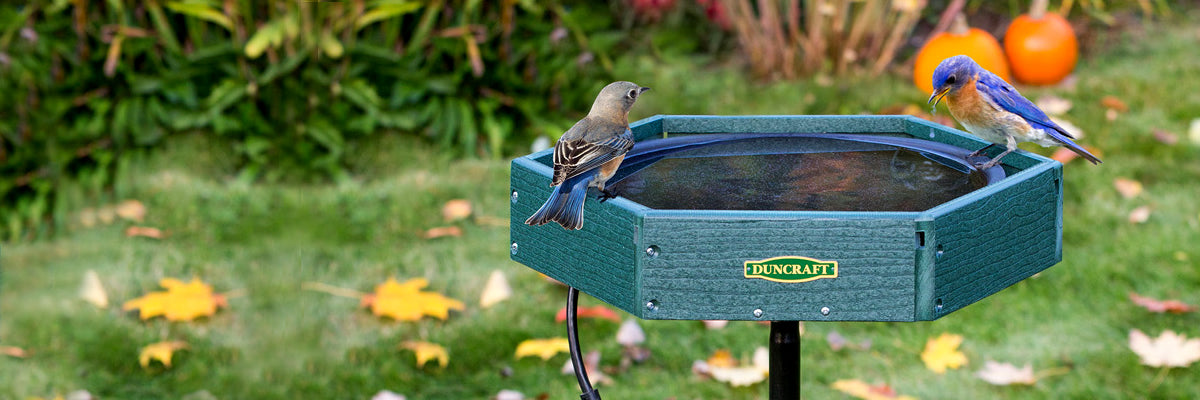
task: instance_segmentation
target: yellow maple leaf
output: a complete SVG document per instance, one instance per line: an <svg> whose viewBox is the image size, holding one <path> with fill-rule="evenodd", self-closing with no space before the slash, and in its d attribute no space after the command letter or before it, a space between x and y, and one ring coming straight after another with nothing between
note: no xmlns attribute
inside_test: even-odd
<svg viewBox="0 0 1200 400"><path fill-rule="evenodd" d="M462 302L444 296L438 293L420 291L428 285L428 281L422 278L410 279L402 283L398 282L393 278L389 278L383 284L377 285L374 293L363 296L361 302L362 306L369 306L376 316L385 316L402 321L416 321L425 316L429 316L444 320L448 317L449 310L462 310L466 307Z"/></svg>
<svg viewBox="0 0 1200 400"><path fill-rule="evenodd" d="M966 355L957 350L964 338L960 335L944 333L938 337L928 340L924 350L921 354L921 359L929 369L939 374L945 373L947 369L956 369L968 363Z"/></svg>
<svg viewBox="0 0 1200 400"><path fill-rule="evenodd" d="M831 385L834 389L858 398L866 400L918 400L914 397L905 395L897 395L892 387L885 385L879 385L873 386L857 379L851 379L849 380L837 380Z"/></svg>
<svg viewBox="0 0 1200 400"><path fill-rule="evenodd" d="M529 356L538 356L544 360L548 360L559 353L569 352L569 344L567 338L549 338L547 339L532 339L526 340L518 344L516 351L516 358L521 358Z"/></svg>
<svg viewBox="0 0 1200 400"><path fill-rule="evenodd" d="M412 350L416 355L416 363L418 367L422 367L429 361L436 359L441 367L446 367L448 363L448 353L442 346L432 343L420 341L404 341L400 347L405 349Z"/></svg>
<svg viewBox="0 0 1200 400"><path fill-rule="evenodd" d="M176 350L184 349L188 347L187 343L182 341L164 341L152 344L143 348L139 355L139 362L142 367L148 367L152 360L157 359L167 368L171 367L171 362L173 354Z"/></svg>
<svg viewBox="0 0 1200 400"><path fill-rule="evenodd" d="M204 283L197 277L186 283L174 278L165 278L160 281L160 285L168 290L160 292L152 292L139 298L128 301L122 305L125 311L140 309L140 318L144 320L161 315L171 321L189 321L201 316L212 316L218 307L227 307L227 301L224 295L213 293L212 287Z"/></svg>

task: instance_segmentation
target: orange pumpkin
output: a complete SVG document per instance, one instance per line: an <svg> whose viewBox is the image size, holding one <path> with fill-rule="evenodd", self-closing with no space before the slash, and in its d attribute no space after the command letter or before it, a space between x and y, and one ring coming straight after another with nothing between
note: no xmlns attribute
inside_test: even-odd
<svg viewBox="0 0 1200 400"><path fill-rule="evenodd" d="M1012 82L1007 61L999 42L990 34L985 31L975 28L969 28L963 15L959 14L951 28L947 31L931 37L917 53L913 70L913 81L916 86L928 93L933 93L932 76L935 69L944 59L958 55L966 55L972 58L982 67L1006 80Z"/></svg>
<svg viewBox="0 0 1200 400"><path fill-rule="evenodd" d="M1005 50L1015 78L1020 82L1039 85L1048 85L1058 83L1072 72L1076 64L1078 56L1078 48L1076 36L1070 24L1061 15L1054 13L1046 13L1046 0L1034 1L1031 13L1017 17L1009 26L1004 39Z"/></svg>

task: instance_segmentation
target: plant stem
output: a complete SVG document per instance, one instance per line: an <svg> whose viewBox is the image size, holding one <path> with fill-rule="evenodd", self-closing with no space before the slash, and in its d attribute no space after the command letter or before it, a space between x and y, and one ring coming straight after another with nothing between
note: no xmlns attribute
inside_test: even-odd
<svg viewBox="0 0 1200 400"><path fill-rule="evenodd" d="M1049 0L1033 0L1033 2L1031 3L1029 15L1034 19L1041 19L1045 14L1047 10L1048 6Z"/></svg>

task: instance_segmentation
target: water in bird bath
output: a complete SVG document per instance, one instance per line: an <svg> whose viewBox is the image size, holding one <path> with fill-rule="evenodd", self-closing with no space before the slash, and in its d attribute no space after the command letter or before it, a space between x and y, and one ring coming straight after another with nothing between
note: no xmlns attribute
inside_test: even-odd
<svg viewBox="0 0 1200 400"><path fill-rule="evenodd" d="M654 209L716 210L872 211L923 211L987 185L985 176L972 169L970 173L949 166L920 152L893 146L808 138L803 140L770 139L708 146L702 149L679 152L657 161L634 173L612 186L619 195Z"/></svg>

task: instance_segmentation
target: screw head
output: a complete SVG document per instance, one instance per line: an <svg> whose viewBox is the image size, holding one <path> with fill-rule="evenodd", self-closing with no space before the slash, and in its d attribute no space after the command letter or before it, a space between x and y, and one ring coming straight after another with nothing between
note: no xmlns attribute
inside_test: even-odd
<svg viewBox="0 0 1200 400"><path fill-rule="evenodd" d="M758 318L762 317L763 313L764 312L760 309L754 309L753 312L754 317Z"/></svg>
<svg viewBox="0 0 1200 400"><path fill-rule="evenodd" d="M512 203L516 203L517 202L519 197L519 194L516 190L512 191L510 198Z"/></svg>
<svg viewBox="0 0 1200 400"><path fill-rule="evenodd" d="M512 242L511 246L510 247L510 253L513 255L517 254L519 246L518 245L516 242Z"/></svg>
<svg viewBox="0 0 1200 400"><path fill-rule="evenodd" d="M829 315L831 311L829 307L822 307L820 311L823 316L827 316Z"/></svg>
<svg viewBox="0 0 1200 400"><path fill-rule="evenodd" d="M658 246L652 246L654 245L647 247L645 251L646 255L650 258L654 258L658 256L660 251Z"/></svg>
<svg viewBox="0 0 1200 400"><path fill-rule="evenodd" d="M656 300L651 300L647 302L645 306L648 311L655 311L657 308L657 304L658 304Z"/></svg>

